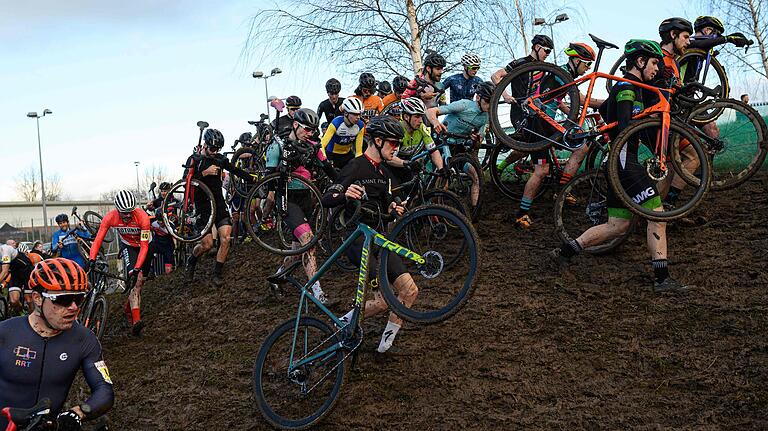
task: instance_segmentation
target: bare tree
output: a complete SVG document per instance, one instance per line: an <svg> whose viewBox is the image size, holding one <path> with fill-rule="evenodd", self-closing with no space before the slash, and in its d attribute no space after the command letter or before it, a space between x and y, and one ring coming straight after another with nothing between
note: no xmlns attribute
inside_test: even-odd
<svg viewBox="0 0 768 431"><path fill-rule="evenodd" d="M768 0L701 0L712 14L721 18L724 22L729 33L734 32L740 32L754 40L757 45L757 50L751 49L749 53L742 50L726 50L728 63L739 66L744 70L755 72L763 77L768 79Z"/></svg>
<svg viewBox="0 0 768 431"><path fill-rule="evenodd" d="M29 166L18 174L15 180L15 187L18 195L23 201L32 202L39 200L41 196L40 175L37 168L33 166ZM61 179L58 174L52 174L47 177L45 181L46 199L50 201L55 201L59 200L63 197Z"/></svg>
<svg viewBox="0 0 768 431"><path fill-rule="evenodd" d="M62 200L64 196L61 183L61 179L59 174L54 174L47 177L46 180L45 187L46 197L47 201L58 201Z"/></svg>
<svg viewBox="0 0 768 431"><path fill-rule="evenodd" d="M163 166L153 164L145 169L144 174L144 184L148 185L154 182L158 185L163 182L168 180L168 178L165 167Z"/></svg>

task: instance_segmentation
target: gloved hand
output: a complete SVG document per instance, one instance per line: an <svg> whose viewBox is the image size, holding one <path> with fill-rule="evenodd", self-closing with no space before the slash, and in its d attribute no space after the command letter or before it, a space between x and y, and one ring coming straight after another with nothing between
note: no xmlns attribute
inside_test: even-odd
<svg viewBox="0 0 768 431"><path fill-rule="evenodd" d="M413 172L420 172L423 167L421 160L409 160L404 162L404 167L408 168L409 169Z"/></svg>
<svg viewBox="0 0 768 431"><path fill-rule="evenodd" d="M438 175L442 178L446 178L446 179L450 177L450 172L448 168L444 166L444 167L435 171L436 174Z"/></svg>
<svg viewBox="0 0 768 431"><path fill-rule="evenodd" d="M80 418L73 410L68 410L63 412L58 415L56 420L57 424L57 431L82 431L82 423Z"/></svg>
<svg viewBox="0 0 768 431"><path fill-rule="evenodd" d="M742 33L738 32L730 35L726 36L727 41L734 44L735 46L739 47L743 47L747 45L748 39Z"/></svg>
<svg viewBox="0 0 768 431"><path fill-rule="evenodd" d="M89 270L95 268L96 260L94 259L89 259L88 264L88 268Z"/></svg>
<svg viewBox="0 0 768 431"><path fill-rule="evenodd" d="M140 269L138 268L132 268L128 273L128 278L132 278L138 276Z"/></svg>

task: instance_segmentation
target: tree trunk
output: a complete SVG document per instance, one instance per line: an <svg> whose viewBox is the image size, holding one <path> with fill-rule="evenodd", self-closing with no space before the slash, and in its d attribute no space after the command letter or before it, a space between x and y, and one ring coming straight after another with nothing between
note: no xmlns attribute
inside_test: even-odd
<svg viewBox="0 0 768 431"><path fill-rule="evenodd" d="M422 66L421 49L421 36L417 20L416 11L414 0L406 0L406 9L411 36L411 46L410 53L412 60L414 71L416 73L421 70Z"/></svg>
<svg viewBox="0 0 768 431"><path fill-rule="evenodd" d="M748 0L747 3L749 9L755 36L756 37L761 56L762 64L764 72L764 76L768 78L768 54L766 51L765 41L761 31L758 13L758 6L755 5L755 0Z"/></svg>
<svg viewBox="0 0 768 431"><path fill-rule="evenodd" d="M524 50L524 54L528 56L528 49L529 45L527 39L525 29L525 22L522 7L519 0L515 0L515 4L518 15L519 22L519 26L522 39L522 45Z"/></svg>

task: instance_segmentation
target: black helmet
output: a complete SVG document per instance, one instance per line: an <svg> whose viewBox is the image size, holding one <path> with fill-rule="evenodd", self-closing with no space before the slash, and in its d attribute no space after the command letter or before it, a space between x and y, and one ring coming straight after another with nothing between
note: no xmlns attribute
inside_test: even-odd
<svg viewBox="0 0 768 431"><path fill-rule="evenodd" d="M216 129L207 129L204 134L204 142L206 146L213 148L219 149L223 147L225 142L222 133Z"/></svg>
<svg viewBox="0 0 768 431"><path fill-rule="evenodd" d="M370 73L365 72L360 75L359 80L359 84L361 88L365 88L369 89L374 90L376 86L376 81L374 75Z"/></svg>
<svg viewBox="0 0 768 431"><path fill-rule="evenodd" d="M159 190L163 191L166 190L170 190L171 188L171 184L168 182L161 182L159 186Z"/></svg>
<svg viewBox="0 0 768 431"><path fill-rule="evenodd" d="M446 61L443 56L436 52L432 51L425 57L424 62L424 67L435 67L440 68L446 66Z"/></svg>
<svg viewBox="0 0 768 431"><path fill-rule="evenodd" d="M479 97L481 99L489 101L492 97L495 87L493 83L489 81L485 81L477 85L476 92L475 92Z"/></svg>
<svg viewBox="0 0 768 431"><path fill-rule="evenodd" d="M549 36L538 34L533 37L531 41L532 46L537 44L544 47L552 49L554 49L554 45L553 41Z"/></svg>
<svg viewBox="0 0 768 431"><path fill-rule="evenodd" d="M718 34L722 34L725 31L723 22L716 17L712 16L699 16L694 23L694 28L696 32L697 32L707 27L711 27L715 29Z"/></svg>
<svg viewBox="0 0 768 431"><path fill-rule="evenodd" d="M252 141L253 137L251 132L244 132L238 137L237 141L241 143L242 144L248 144Z"/></svg>
<svg viewBox="0 0 768 431"><path fill-rule="evenodd" d="M308 108L301 108L294 113L293 120L297 122L303 126L308 127L315 129L318 129L319 125L319 118L317 114L312 110Z"/></svg>
<svg viewBox="0 0 768 431"><path fill-rule="evenodd" d="M372 137L379 137L385 139L391 139L402 140L404 137L404 133L403 128L398 120L389 116L378 116L370 119L366 127L366 134Z"/></svg>
<svg viewBox="0 0 768 431"><path fill-rule="evenodd" d="M327 93L336 94L340 93L341 89L341 82L334 78L331 78L326 82L325 87Z"/></svg>
<svg viewBox="0 0 768 431"><path fill-rule="evenodd" d="M640 39L632 39L625 44L624 53L627 59L633 59L642 56L653 58L663 59L664 54L659 44L655 41Z"/></svg>
<svg viewBox="0 0 768 431"><path fill-rule="evenodd" d="M677 30L682 32L686 31L692 34L694 33L693 27L691 23L687 20L683 18L676 17L666 19L660 24L659 29L659 33L663 41L667 37L668 33L673 30Z"/></svg>
<svg viewBox="0 0 768 431"><path fill-rule="evenodd" d="M384 95L386 95L392 93L392 88L391 84L387 81L380 81L378 85L378 90L379 94Z"/></svg>
<svg viewBox="0 0 768 431"><path fill-rule="evenodd" d="M60 214L55 217L55 221L57 224L63 222L69 222L68 216L67 215L62 213L63 214Z"/></svg>
<svg viewBox="0 0 768 431"><path fill-rule="evenodd" d="M286 107L291 108L300 108L302 104L302 103L301 99L297 96L289 96L286 100Z"/></svg>
<svg viewBox="0 0 768 431"><path fill-rule="evenodd" d="M406 77L402 76L399 76L395 77L392 83L393 88L394 92L399 93L403 93L406 89L409 83L409 81Z"/></svg>

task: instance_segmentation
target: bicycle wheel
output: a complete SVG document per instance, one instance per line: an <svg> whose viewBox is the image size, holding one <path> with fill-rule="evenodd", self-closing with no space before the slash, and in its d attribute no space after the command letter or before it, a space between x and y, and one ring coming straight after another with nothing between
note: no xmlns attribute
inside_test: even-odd
<svg viewBox="0 0 768 431"><path fill-rule="evenodd" d="M243 147L237 150L232 156L231 161L233 165L250 173L257 174L265 172L265 161L263 160L264 154L263 149L259 147ZM235 175L231 175L230 186L233 192L242 198L246 198L250 191L251 185L241 178Z"/></svg>
<svg viewBox="0 0 768 431"><path fill-rule="evenodd" d="M561 123L566 122L566 128L575 125L579 111L580 98L578 86L572 85L556 91L552 91L573 82L571 75L561 68L552 64L541 62L533 62L517 68L503 78L496 87L491 98L489 117L491 129L499 141L514 149L528 152L542 149L561 138L562 134L545 120L548 115ZM569 108L567 114L559 109L560 102ZM540 111L536 110L527 103L529 98ZM510 98L514 99L513 103L504 102Z"/></svg>
<svg viewBox="0 0 768 431"><path fill-rule="evenodd" d="M555 224L557 235L564 243L576 238L591 227L603 224L608 221L607 193L610 186L603 171L588 171L575 177L565 185L555 201L554 208ZM600 245L584 248L583 251L590 254L602 254L613 250L626 241L631 234L636 221L635 216L628 231L620 236ZM570 196L576 199L576 204L566 204L566 196Z"/></svg>
<svg viewBox="0 0 768 431"><path fill-rule="evenodd" d="M185 180L181 180L172 186L163 203L163 219L171 235L178 240L184 242L194 242L199 240L208 233L214 222L214 217L216 213L216 206L213 194L205 184L198 180L192 179L188 188ZM182 204L173 204L180 201Z"/></svg>
<svg viewBox="0 0 768 431"><path fill-rule="evenodd" d="M768 153L768 130L765 123L759 113L752 107L742 102L731 99L723 99L700 105L689 114L688 122L695 123L695 119L706 117L713 117L714 112L718 113L715 121L702 125L700 137L712 159L713 177L711 187L713 191L729 190L736 187L748 180L761 168ZM707 135L716 135L715 139Z"/></svg>
<svg viewBox="0 0 768 431"><path fill-rule="evenodd" d="M328 212L319 205L322 197L321 193L313 184L303 177L292 174L275 173L266 177L253 186L246 202L257 200L260 216L257 221L247 217L245 223L248 233L255 242L268 251L284 256L301 254L314 247L324 231ZM295 230L305 222L313 234L311 239L300 245L295 237ZM304 220L298 220L298 209L304 214Z"/></svg>
<svg viewBox="0 0 768 431"><path fill-rule="evenodd" d="M82 218L83 224L92 236L96 236L101 225L102 216L95 212L89 210L84 213ZM108 243L113 241L115 237L112 230L110 228L104 238L103 242Z"/></svg>
<svg viewBox="0 0 768 431"><path fill-rule="evenodd" d="M448 165L451 175L447 178L437 178L436 188L448 190L461 197L469 211L470 218L475 222L478 218L481 210L482 202L482 195L484 179L482 170L478 161L473 155L467 154L459 154L449 159ZM476 193L472 188L477 188Z"/></svg>
<svg viewBox="0 0 768 431"><path fill-rule="evenodd" d="M656 146L661 134L661 119L649 118L631 125L620 134L611 145L607 167L611 185L617 197L629 210L649 220L662 222L677 219L688 214L699 204L709 188L711 180L711 170L708 158L699 140L686 125L674 121L670 123L666 170L662 170L659 157L656 153ZM677 201L676 207L661 207L660 186L669 181L673 171L684 179L690 185L683 190ZM681 160L679 142L684 139L688 141L699 166L692 168L686 167Z"/></svg>
<svg viewBox="0 0 768 431"><path fill-rule="evenodd" d="M87 328L92 330L100 341L106 329L108 310L108 303L106 298L103 294L98 294L83 324Z"/></svg>
<svg viewBox="0 0 768 431"><path fill-rule="evenodd" d="M325 233L318 242L318 247L322 254L324 260L331 256L341 245L346 239L351 232L350 228L346 226L343 214L345 210L343 206L332 210L328 218L328 225ZM342 270L350 272L357 270L359 263L352 260L346 253L342 253L333 263Z"/></svg>
<svg viewBox="0 0 768 431"><path fill-rule="evenodd" d="M449 190L435 189L431 189L423 192L423 200L421 196L416 198L411 206L413 208L425 205L443 205L454 209L466 217L469 217L470 212L462 198L455 193Z"/></svg>
<svg viewBox="0 0 768 431"><path fill-rule="evenodd" d="M482 169L485 170L489 168L492 152L497 146L496 137L488 127L485 134L485 143L478 151L478 159L480 162Z"/></svg>
<svg viewBox="0 0 768 431"><path fill-rule="evenodd" d="M626 62L626 57L623 53L620 56L612 66L608 74L614 76L619 76L624 70L624 66ZM609 94L615 81L610 79L606 79L606 89Z"/></svg>
<svg viewBox="0 0 768 431"><path fill-rule="evenodd" d="M387 238L391 242L404 246L422 257L422 264L396 254L397 246L387 243L383 246L380 255L379 278L379 288L390 309L403 319L417 323L437 323L445 320L457 313L466 303L473 293L478 273L478 263L480 258L479 241L476 231L467 218L452 208L436 205L430 205L417 208L409 212L397 222ZM392 268L399 267L398 261L402 262L405 270L413 279L419 290L415 303L409 308L398 299L394 284L397 279L391 280L387 270L393 258Z"/></svg>
<svg viewBox="0 0 768 431"><path fill-rule="evenodd" d="M342 342L341 335L320 320L310 317L302 317L297 324L295 319L288 320L277 328L266 338L259 351L253 373L253 390L258 408L266 420L275 427L298 430L310 427L319 421L332 410L338 399L344 380L347 355L344 350L331 348ZM322 352L328 352L292 371L288 368L291 364Z"/></svg>
<svg viewBox="0 0 768 431"><path fill-rule="evenodd" d="M502 146L497 146L491 155L490 168L490 176L496 188L509 198L515 201L521 200L524 192L525 185L533 173L534 167L529 154ZM546 190L542 186L535 197L537 198Z"/></svg>
<svg viewBox="0 0 768 431"><path fill-rule="evenodd" d="M710 102L715 100L728 98L730 92L729 81L724 68L714 56L709 57L709 65L707 65L708 52L698 49L689 49L681 56L677 60L678 67L680 72L681 79L684 84L693 82L697 82L708 88L714 89L720 85L720 91L719 96L701 100L702 103ZM692 124L700 125L708 123L715 120L721 115L723 111L719 109L712 109L702 110L696 109L697 114L689 116L688 121ZM699 95L694 95L695 98L700 99Z"/></svg>
<svg viewBox="0 0 768 431"><path fill-rule="evenodd" d="M7 300L4 296L0 296L0 321L2 321L6 320L9 316L8 304Z"/></svg>

